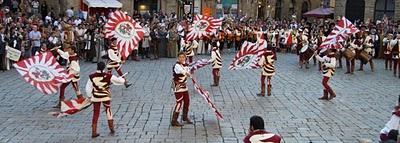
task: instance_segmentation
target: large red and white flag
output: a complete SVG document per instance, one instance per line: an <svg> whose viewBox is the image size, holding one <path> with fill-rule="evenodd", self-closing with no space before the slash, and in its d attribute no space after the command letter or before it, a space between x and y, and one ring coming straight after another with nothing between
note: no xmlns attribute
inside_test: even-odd
<svg viewBox="0 0 400 143"><path fill-rule="evenodd" d="M342 17L342 18L327 37L320 46L320 48L340 48L342 47L339 42L343 42L344 41L350 36L355 33L359 32L359 31L349 20L344 17Z"/></svg>
<svg viewBox="0 0 400 143"><path fill-rule="evenodd" d="M230 70L245 69L256 69L261 67L258 64L258 62L264 52L266 51L267 43L264 39L260 39L259 42L255 43L253 43L246 41L243 43L241 48L239 52L237 53L229 67Z"/></svg>
<svg viewBox="0 0 400 143"><path fill-rule="evenodd" d="M196 15L194 18L194 20L192 26L189 30L189 32L186 37L186 40L191 40L200 38L207 35L212 35L210 34L215 33L216 30L221 27L223 20L224 19L215 19L211 17L200 15Z"/></svg>
<svg viewBox="0 0 400 143"><path fill-rule="evenodd" d="M192 74L198 69L199 69L206 66L207 65L211 64L210 63L208 59L202 59L197 61L196 61L193 63L189 65L189 69Z"/></svg>
<svg viewBox="0 0 400 143"><path fill-rule="evenodd" d="M46 52L21 61L13 65L26 81L35 87L40 91L45 94L52 94L57 93L61 84L71 81L72 75L68 74L66 70L57 62L55 58L51 52Z"/></svg>
<svg viewBox="0 0 400 143"><path fill-rule="evenodd" d="M223 120L223 116L222 115L218 110L215 105L211 100L210 95L209 97L209 92L205 90L198 84L197 83L195 79L193 78L192 77L192 81L195 89L199 94L203 96L204 100L205 99L208 104L212 109L217 117L219 119Z"/></svg>
<svg viewBox="0 0 400 143"><path fill-rule="evenodd" d="M78 113L84 109L85 109L91 105L92 103L89 98L84 98L84 100L75 99L62 101L61 104L61 108L60 112L51 112L49 113L58 118L63 117L68 115L72 115Z"/></svg>
<svg viewBox="0 0 400 143"><path fill-rule="evenodd" d="M108 22L104 25L105 31L105 37L108 38L116 38L117 40L117 47L123 59L126 59L133 50L138 48L139 41L143 39L144 35L144 30L139 24L128 15L121 11L117 10L110 15Z"/></svg>

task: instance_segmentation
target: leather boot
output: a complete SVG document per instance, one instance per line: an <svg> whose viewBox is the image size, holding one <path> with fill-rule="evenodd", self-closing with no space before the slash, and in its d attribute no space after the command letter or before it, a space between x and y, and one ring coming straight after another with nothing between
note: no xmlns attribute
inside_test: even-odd
<svg viewBox="0 0 400 143"><path fill-rule="evenodd" d="M270 96L271 96L271 91L272 85L270 83L267 87L267 95Z"/></svg>
<svg viewBox="0 0 400 143"><path fill-rule="evenodd" d="M113 120L108 120L108 125L110 130L110 134L113 135L114 135L115 131L114 127Z"/></svg>
<svg viewBox="0 0 400 143"><path fill-rule="evenodd" d="M328 90L329 96L328 100L330 100L336 97L336 93L331 89Z"/></svg>
<svg viewBox="0 0 400 143"><path fill-rule="evenodd" d="M97 123L93 123L92 126L92 138L95 138L99 136L99 134L97 132Z"/></svg>
<svg viewBox="0 0 400 143"><path fill-rule="evenodd" d="M371 59L370 63L371 71L374 72L374 64Z"/></svg>
<svg viewBox="0 0 400 143"><path fill-rule="evenodd" d="M361 62L360 65L360 69L359 67L358 71L363 71L363 65L366 63Z"/></svg>
<svg viewBox="0 0 400 143"><path fill-rule="evenodd" d="M265 96L265 84L262 84L261 87L261 93L257 94L257 96Z"/></svg>
<svg viewBox="0 0 400 143"><path fill-rule="evenodd" d="M220 76L217 76L216 79L216 86L219 86Z"/></svg>
<svg viewBox="0 0 400 143"><path fill-rule="evenodd" d="M61 101L58 101L57 105L53 106L53 108L55 108L60 109L61 107Z"/></svg>
<svg viewBox="0 0 400 143"><path fill-rule="evenodd" d="M181 127L184 126L177 121L179 114L179 112L174 112L172 117L171 124L173 126L177 127Z"/></svg>
<svg viewBox="0 0 400 143"><path fill-rule="evenodd" d="M124 83L124 84L126 88L129 88L132 84L127 81Z"/></svg>
<svg viewBox="0 0 400 143"><path fill-rule="evenodd" d="M184 110L186 109L184 107L182 118L182 120L188 124L193 124L193 123L189 117L188 114L188 110Z"/></svg>
<svg viewBox="0 0 400 143"><path fill-rule="evenodd" d="M61 109L61 101L64 101L64 98L59 98L58 104L55 106L52 107L54 108Z"/></svg>
<svg viewBox="0 0 400 143"><path fill-rule="evenodd" d="M323 90L323 96L317 99L322 100L328 100L328 91L327 90Z"/></svg>

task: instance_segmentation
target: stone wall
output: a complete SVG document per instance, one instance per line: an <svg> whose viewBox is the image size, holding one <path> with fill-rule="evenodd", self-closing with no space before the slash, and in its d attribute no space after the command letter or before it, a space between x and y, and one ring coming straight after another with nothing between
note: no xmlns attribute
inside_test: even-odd
<svg viewBox="0 0 400 143"><path fill-rule="evenodd" d="M369 19L373 19L372 20L374 19L374 15L375 7L376 0L365 0L365 6L364 21L365 21Z"/></svg>

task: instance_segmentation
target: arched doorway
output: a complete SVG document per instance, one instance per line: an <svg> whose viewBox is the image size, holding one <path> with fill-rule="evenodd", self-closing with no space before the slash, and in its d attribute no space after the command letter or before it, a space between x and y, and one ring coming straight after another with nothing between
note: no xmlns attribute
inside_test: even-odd
<svg viewBox="0 0 400 143"><path fill-rule="evenodd" d="M259 1L257 2L258 4L257 9L258 7L257 12L257 18L260 19L264 19L265 7L265 3L263 1Z"/></svg>
<svg viewBox="0 0 400 143"><path fill-rule="evenodd" d="M378 20L382 20L382 19L384 16L385 15L390 18L394 18L395 4L395 0L377 0L375 4L375 12L374 17L375 21Z"/></svg>
<svg viewBox="0 0 400 143"><path fill-rule="evenodd" d="M365 1L363 0L347 0L346 4L346 8L345 13L346 18L353 22L356 20L359 20L364 21L365 5Z"/></svg>

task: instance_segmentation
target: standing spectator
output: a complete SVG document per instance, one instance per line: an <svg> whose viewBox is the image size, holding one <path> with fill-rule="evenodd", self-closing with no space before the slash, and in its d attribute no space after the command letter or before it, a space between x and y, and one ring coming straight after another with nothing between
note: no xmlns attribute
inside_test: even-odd
<svg viewBox="0 0 400 143"><path fill-rule="evenodd" d="M176 30L176 29L174 25L173 27L169 28L168 37L168 45L167 49L168 57L171 58L177 57L176 56L178 51L177 42L178 38L179 38L177 33Z"/></svg>
<svg viewBox="0 0 400 143"><path fill-rule="evenodd" d="M30 54L29 55L31 56L39 50L41 44L40 40L41 38L41 34L38 30L38 27L35 25L33 25L33 30L29 33L29 37L31 44L32 49Z"/></svg>
<svg viewBox="0 0 400 143"><path fill-rule="evenodd" d="M280 135L274 134L265 130L264 123L263 119L259 116L252 116L250 119L250 127L247 135L244 139L243 142L246 143L260 143L264 142L275 143L280 143L281 139Z"/></svg>
<svg viewBox="0 0 400 143"><path fill-rule="evenodd" d="M164 26L162 26L158 32L159 40L158 54L160 54L162 56L166 56L167 46L167 34L168 34L166 30L166 27ZM159 58L159 56L156 57Z"/></svg>
<svg viewBox="0 0 400 143"><path fill-rule="evenodd" d="M68 18L72 18L74 16L74 12L73 9L75 8L71 7L70 9L66 10L66 15Z"/></svg>
<svg viewBox="0 0 400 143"><path fill-rule="evenodd" d="M74 23L74 26L77 26L81 24L82 22L82 21L79 17L75 17L75 19L73 23Z"/></svg>
<svg viewBox="0 0 400 143"><path fill-rule="evenodd" d="M0 25L0 69L4 70L5 68L5 63L6 59L5 54L6 56L5 51L6 53L5 49L6 45L5 36L5 28L2 27L2 25Z"/></svg>
<svg viewBox="0 0 400 143"><path fill-rule="evenodd" d="M158 32L157 28L153 28L155 29L151 30L150 34L151 42L151 50L154 57L152 58L154 59L158 59L158 35L156 34L158 34L157 30Z"/></svg>
<svg viewBox="0 0 400 143"><path fill-rule="evenodd" d="M45 18L48 13L48 7L46 2L44 0L41 6L40 7L41 11L41 15L44 22L45 20Z"/></svg>
<svg viewBox="0 0 400 143"><path fill-rule="evenodd" d="M47 25L51 25L52 24L52 20L51 13L50 11L44 19L45 24Z"/></svg>
<svg viewBox="0 0 400 143"><path fill-rule="evenodd" d="M39 14L39 8L40 4L38 0L33 0L31 4L32 6L32 13L35 15Z"/></svg>
<svg viewBox="0 0 400 143"><path fill-rule="evenodd" d="M79 57L83 57L84 50L85 44L84 37L86 30L83 25L84 24L79 24L77 28L75 30L76 39L77 43L77 47L78 55Z"/></svg>
<svg viewBox="0 0 400 143"><path fill-rule="evenodd" d="M89 29L86 32L84 37L86 41L85 52L86 63L87 62L92 61L95 55L94 56L95 52L95 44L96 46L95 39L95 32L94 25L90 25Z"/></svg>
<svg viewBox="0 0 400 143"><path fill-rule="evenodd" d="M30 52L26 52L30 50L30 47L28 38L25 33L21 35L23 35L23 38L21 42L21 59L23 59L27 57L29 57L29 55L26 55Z"/></svg>
<svg viewBox="0 0 400 143"><path fill-rule="evenodd" d="M146 26L145 24L143 28L144 30L144 37L142 41L142 59L144 59L146 55L146 59L147 58L150 58L148 54L149 54L149 50L151 38L150 35L150 27L149 29L148 24L146 24Z"/></svg>
<svg viewBox="0 0 400 143"><path fill-rule="evenodd" d="M12 11L14 13L18 12L19 6L19 4L17 0L12 0L12 4L11 2L12 6L11 12Z"/></svg>
<svg viewBox="0 0 400 143"><path fill-rule="evenodd" d="M100 45L101 44L100 41L105 42L101 39L103 39L102 35L102 31L101 28L96 28L95 33L95 47L93 51L94 52L96 53L94 54L95 56L94 60L92 61L93 63L96 62L98 63L99 61L100 63L101 51L102 50Z"/></svg>

